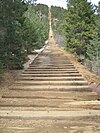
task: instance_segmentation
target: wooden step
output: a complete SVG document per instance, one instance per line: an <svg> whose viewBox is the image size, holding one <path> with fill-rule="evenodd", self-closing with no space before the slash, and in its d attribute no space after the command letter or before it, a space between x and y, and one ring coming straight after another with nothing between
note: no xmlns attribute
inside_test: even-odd
<svg viewBox="0 0 100 133"><path fill-rule="evenodd" d="M40 67L36 66L32 67L31 65L28 69L34 69L38 70L36 69L40 70L38 69L43 70L47 70L45 69L50 70L56 70L54 69L58 70L57 69L61 70L66 69L64 70L69 69L75 69L75 67L73 66L60 67L49 67L45 66L41 67L40 65Z"/></svg>
<svg viewBox="0 0 100 133"><path fill-rule="evenodd" d="M47 74L41 73L43 74L35 74L29 73L31 74L27 73L24 73L20 75L22 76L26 77L25 76L38 77L64 77L75 76L80 77L82 75L78 73L73 73L61 74L57 74L59 73L55 74L50 74L52 73Z"/></svg>
<svg viewBox="0 0 100 133"><path fill-rule="evenodd" d="M89 92L87 91L91 92L93 90L88 86L87 85L81 86L83 85L79 86L70 86L66 85L68 86L60 85L62 86L54 85L56 86L52 85L47 85L37 86L33 85L35 86L31 85L26 85L22 86L24 85L20 86L22 85L17 86L19 85L16 86L14 85L12 86L8 89L13 90L19 90L34 91L75 91L73 92L77 91L82 92L84 91Z"/></svg>
<svg viewBox="0 0 100 133"><path fill-rule="evenodd" d="M76 73L80 73L76 70L70 71L31 71L33 70L29 71L28 70L23 72L25 74L65 74Z"/></svg>
<svg viewBox="0 0 100 133"><path fill-rule="evenodd" d="M7 111L3 110L0 110L0 118L6 118L21 119L59 119L63 120L62 119L64 120L73 118L74 119L78 117L78 118L89 117L100 117L100 111L98 110L92 110L76 111L48 111L50 112L46 111L11 111L7 110L9 111L5 110Z"/></svg>
<svg viewBox="0 0 100 133"><path fill-rule="evenodd" d="M38 69L34 68L36 69L32 68L29 67L29 68L24 71L45 71L43 72L48 71L52 71L50 72L55 71L53 72L58 71L58 72L61 71L65 71L63 72L67 71L65 72L70 71L76 71L76 69L75 68L71 68L61 69L45 69L41 68L41 69L36 68Z"/></svg>
<svg viewBox="0 0 100 133"><path fill-rule="evenodd" d="M24 90L18 90L20 91L16 90L9 90L9 91L3 94L2 98L23 98L38 99L36 98L41 99L57 99L55 98L60 99L65 99L67 100L72 99L81 100L79 99L90 100L97 100L99 96L97 96L97 94L93 92L82 92L84 93L78 92L72 92L74 91L70 92L66 92L52 91L36 91L34 92L30 91L28 92Z"/></svg>
<svg viewBox="0 0 100 133"><path fill-rule="evenodd" d="M64 65L60 64L43 64L44 67L65 67L70 66L74 66L74 65L70 63L71 64L62 64ZM37 67L37 65L33 64L28 65L31 67ZM41 67L41 66L40 65L40 67Z"/></svg>
<svg viewBox="0 0 100 133"><path fill-rule="evenodd" d="M82 80L83 82L84 78L82 77L71 77L73 76L65 77L32 77L24 76L26 77L22 76L18 79L21 80L28 80L32 81L30 80L41 81L62 81L73 80L71 81L76 80L78 81L79 79L81 81Z"/></svg>
<svg viewBox="0 0 100 133"><path fill-rule="evenodd" d="M59 81L61 82L57 81L36 81L32 80L34 81L30 81L24 80L26 81L22 80L17 81L14 83L18 84L22 84L27 85L25 84L32 85L30 84L35 85L88 85L87 81L78 81L80 80L76 81L78 80L73 81L75 80L71 81Z"/></svg>
<svg viewBox="0 0 100 133"><path fill-rule="evenodd" d="M74 132L78 133L80 130L80 132L89 133L95 133L93 132L99 133L100 129L99 122L95 121L97 120L95 119L100 120L96 117L92 117L89 119L88 119L89 117L86 118L86 117L80 119L78 116L76 119L70 119L62 120L58 119L57 121L55 120L46 120L48 119L40 120L24 119L2 119L2 123L0 125L0 131L3 133L66 133L66 130L69 133L76 133ZM2 124L5 123L5 125Z"/></svg>

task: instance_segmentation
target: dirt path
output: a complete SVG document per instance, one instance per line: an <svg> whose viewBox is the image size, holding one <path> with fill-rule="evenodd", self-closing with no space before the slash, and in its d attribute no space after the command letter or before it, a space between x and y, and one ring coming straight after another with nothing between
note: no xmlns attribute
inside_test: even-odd
<svg viewBox="0 0 100 133"><path fill-rule="evenodd" d="M74 65L74 62L69 60L70 55L66 54L62 49L57 46L53 37L51 26L51 20L50 25L49 44L33 63L30 64L29 68L24 71L20 76L18 80L16 80L14 84L8 88L8 90L2 94L2 97L0 101L0 132L3 133L100 133L100 105L99 96L94 92L92 92L92 89L88 86L88 82L84 79L82 75L78 70L78 65Z"/></svg>

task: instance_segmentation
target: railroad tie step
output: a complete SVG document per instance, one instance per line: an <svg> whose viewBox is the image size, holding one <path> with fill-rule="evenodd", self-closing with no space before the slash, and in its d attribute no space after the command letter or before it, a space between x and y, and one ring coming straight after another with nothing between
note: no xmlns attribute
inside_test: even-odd
<svg viewBox="0 0 100 133"><path fill-rule="evenodd" d="M78 77L83 76L79 73L71 73L61 74L63 73L59 74L61 73L57 74L59 73L54 74L48 73L50 74L45 73L47 74L41 73L42 74L38 74L34 73L36 74L30 73L22 73L20 76L26 77L25 76L38 77L66 77L73 76L71 77L76 76Z"/></svg>
<svg viewBox="0 0 100 133"><path fill-rule="evenodd" d="M35 85L37 86L33 85L35 86L31 85L16 85L18 86L14 85L12 86L8 89L13 90L19 90L34 91L59 91L60 92L65 91L63 92L69 91L67 92L71 91L76 92L77 91L82 92L86 91L84 92L90 92L93 90L87 85L82 86L82 85L77 86L73 86L69 85L71 86L67 85L68 86L62 85L61 86L57 85L53 86L55 85L45 85L39 86Z"/></svg>
<svg viewBox="0 0 100 133"><path fill-rule="evenodd" d="M55 119L53 120L58 119L64 120L69 119L73 118L72 119L82 118L86 117L84 118L88 117L86 118L93 117L100 117L100 111L98 110L92 110L76 111L13 111L5 110L7 111L3 110L0 110L0 118L8 118L12 119L10 118L17 119Z"/></svg>
<svg viewBox="0 0 100 133"><path fill-rule="evenodd" d="M24 71L23 74L49 74L47 75L52 74L67 74L80 73L76 70L68 71L31 71L33 70L30 71L26 70L28 71Z"/></svg>
<svg viewBox="0 0 100 133"><path fill-rule="evenodd" d="M29 76L31 77L26 76L24 77L25 76L20 76L19 81L22 80L28 80L32 81L30 80L39 81L66 81L73 80L71 81L75 80L79 81L77 80L84 81L84 78L82 77L75 77L77 76L71 77L73 76L65 77L33 77Z"/></svg>
<svg viewBox="0 0 100 133"><path fill-rule="evenodd" d="M97 95L95 94L97 93L91 92L82 92L84 93L78 92L74 93L73 91L64 92L54 91L37 91L31 92L33 91L28 91L28 94L26 90L18 90L20 91L16 90L9 90L9 91L3 94L2 98L17 98L21 99L19 98L25 99L23 98L30 99L38 99L36 98L41 99L63 99L67 100L71 99L78 100L97 100L99 96Z"/></svg>

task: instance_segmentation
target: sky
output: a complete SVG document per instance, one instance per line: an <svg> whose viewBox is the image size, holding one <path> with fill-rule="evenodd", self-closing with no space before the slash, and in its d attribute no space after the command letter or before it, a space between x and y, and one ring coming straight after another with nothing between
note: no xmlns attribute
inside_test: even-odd
<svg viewBox="0 0 100 133"><path fill-rule="evenodd" d="M58 6L66 8L66 0L37 0L37 3L40 3L45 4L49 6L54 5L54 6ZM99 0L89 0L87 1L91 1L93 4L98 5Z"/></svg>

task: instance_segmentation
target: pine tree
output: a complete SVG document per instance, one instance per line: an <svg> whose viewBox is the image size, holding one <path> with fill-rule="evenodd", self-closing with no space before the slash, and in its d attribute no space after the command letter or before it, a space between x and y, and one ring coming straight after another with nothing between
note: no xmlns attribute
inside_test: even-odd
<svg viewBox="0 0 100 133"><path fill-rule="evenodd" d="M93 40L91 40L89 45L87 47L87 58L92 61L96 61L99 62L100 60L100 2L97 9L97 14L95 18L95 25L96 33L93 37Z"/></svg>
<svg viewBox="0 0 100 133"><path fill-rule="evenodd" d="M2 26L2 30L0 36L1 36L4 38L0 40L3 42L0 44L0 58L1 58L3 63L6 68L11 68L9 69L17 68L21 68L23 63L22 64L23 58L23 48L22 41L21 30L22 24L24 20L22 18L23 14L26 9L27 8L23 8L25 4L25 3L20 0L2 0L1 2L1 6L2 14L0 16L2 20L1 23L3 24L1 24Z"/></svg>
<svg viewBox="0 0 100 133"><path fill-rule="evenodd" d="M58 46L64 47L65 43L65 29L64 31L65 19L66 9L65 9L61 7L51 6L51 10L52 20L52 27L54 35L56 42L60 45Z"/></svg>
<svg viewBox="0 0 100 133"><path fill-rule="evenodd" d="M93 40L89 41L91 42L89 46L88 44L87 51L87 58L92 61L99 61L100 59L100 39L98 35L99 34L95 35Z"/></svg>
<svg viewBox="0 0 100 133"><path fill-rule="evenodd" d="M28 53L31 53L32 50L41 48L41 46L42 48L46 39L47 41L48 37L49 28L48 23L48 17L46 15L48 11L47 7L48 6L44 5L39 4L39 6L38 4L35 8L34 5L29 5L27 12L25 14L25 18L26 18L24 23L23 32L23 36L25 45L25 49L26 49ZM42 9L43 6L45 8L46 6L46 13L43 8L43 11L41 11ZM41 13L44 12L44 14ZM40 11L39 9L40 6Z"/></svg>
<svg viewBox="0 0 100 133"><path fill-rule="evenodd" d="M66 30L66 50L74 51L75 52L79 55L85 55L87 46L90 42L90 39L92 39L94 31L94 10L92 4L86 0L67 0L68 5L67 3L66 19L66 26L65 24Z"/></svg>
<svg viewBox="0 0 100 133"><path fill-rule="evenodd" d="M41 11L37 10L42 13L40 14L37 12L35 12L35 7L37 8L33 3L37 0L30 0L30 3L27 3L27 0L0 0L0 73L1 75L2 71L3 68L8 69L19 69L23 67L23 64L28 53L27 50L30 51L34 50L34 48L41 48L44 44L44 42L47 38L48 40L48 30L49 32L48 20L47 16L48 8L46 5L39 5ZM30 7L32 8L28 8L28 6Z"/></svg>

